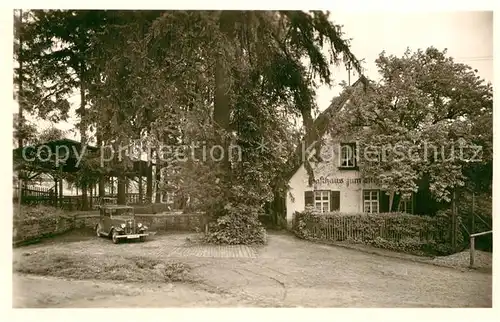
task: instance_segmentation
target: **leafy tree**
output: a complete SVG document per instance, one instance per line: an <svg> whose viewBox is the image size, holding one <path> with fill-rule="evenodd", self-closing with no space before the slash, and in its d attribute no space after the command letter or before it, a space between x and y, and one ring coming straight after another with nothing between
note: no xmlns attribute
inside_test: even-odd
<svg viewBox="0 0 500 322"><path fill-rule="evenodd" d="M246 227L260 235L257 215L262 212L262 205L271 199L275 190L283 188L283 181L277 179L283 171L282 166L298 138L290 119L302 118L306 140L312 140L312 113L315 108L314 99L317 82L330 84L332 76L329 67L342 61L350 62L359 71L359 63L349 49L349 44L338 26L329 22L327 13L294 11L270 12L224 11L106 11L97 13L84 11L37 12L33 29L38 38L37 47L44 49L37 59L43 59L56 67L61 57L63 66L52 73L59 78L60 87L79 88L83 100L79 112L82 118L81 131L89 124L97 135L98 142L116 146L132 145L135 141L147 142L147 153L156 159L157 175L164 167L161 189L171 189L190 196L198 208L222 218L214 233L219 232L233 243L245 242L246 237L237 237L230 227ZM159 143L175 146L201 143L210 149L214 145L221 145L225 153L220 162L212 159L180 161L172 151L161 151ZM120 172L119 195L123 194L124 178L130 174L130 157L109 165ZM231 144L241 147L241 157L231 158L228 153ZM64 39L64 50L52 49L54 39ZM48 67L38 69L41 78L50 76ZM229 225L219 224L226 220L231 221ZM48 33L52 38L40 36ZM263 141L266 147L259 148Z"/></svg>
<svg viewBox="0 0 500 322"><path fill-rule="evenodd" d="M37 142L42 144L46 142L55 140L64 139L65 137L66 132L57 128L53 126L50 127L45 129L39 133L38 137Z"/></svg>
<svg viewBox="0 0 500 322"><path fill-rule="evenodd" d="M14 141L13 143L16 148L22 147L27 144L29 145L35 143L38 132L37 134L37 128L35 125L24 120L21 123L19 120L20 117L18 112L13 115L13 137Z"/></svg>
<svg viewBox="0 0 500 322"><path fill-rule="evenodd" d="M56 122L67 118L67 113L69 109L69 104L65 96L68 92L63 91L59 89L54 85L50 83L50 79L46 76L48 72L41 71L51 65L42 59L43 55L47 50L48 40L41 40L42 35L40 30L35 30L38 25L36 11L30 10L15 10L14 21L14 61L17 63L14 69L15 99L18 101L20 109L19 118L20 123L24 121L23 113L26 113Z"/></svg>
<svg viewBox="0 0 500 322"><path fill-rule="evenodd" d="M87 133L89 125L85 113L88 103L87 98L89 85L92 81L91 61L89 56L91 45L91 40L94 34L100 31L105 22L106 11L80 10L30 10L31 18L27 23L24 30L28 49L23 52L32 65L30 72L32 76L29 82L32 88L30 101L33 108L37 108L39 115L43 118L53 117L55 112L63 118L67 117L69 106L67 99L76 88L80 94L80 106L76 111L80 118L78 126L83 144L88 144L88 137ZM86 209L86 187L82 191L84 203Z"/></svg>
<svg viewBox="0 0 500 322"><path fill-rule="evenodd" d="M278 144L289 149L290 127L286 119L290 116L302 116L306 128L310 128L314 107L315 78L326 83L330 82L330 63L340 63L342 58L353 63L359 70L359 64L352 54L338 26L329 23L327 14L320 12L253 12L235 11L213 12L181 12L114 12L113 22L97 37L100 80L94 93L98 112L111 138L147 137L148 141L174 145L204 142L209 148L214 144L222 146L225 154L221 162L207 160L204 165L189 163L175 164L175 159L169 158L159 167L166 167L167 183L164 187L175 186L201 202L201 207L215 214L222 214L228 203L238 204L245 203L255 205L254 216L259 212L263 203L271 198L275 179L285 158L276 151ZM231 144L236 144L242 148L242 160L230 159L228 151ZM258 151L259 144L263 141L272 149ZM331 53L326 57L322 51L326 43ZM310 69L306 64L303 60L310 60ZM165 156L157 151L156 157ZM132 128L142 129L141 134ZM178 179L182 173L183 183Z"/></svg>
<svg viewBox="0 0 500 322"><path fill-rule="evenodd" d="M76 124L80 131L82 143L86 144L88 140L87 131L89 127L89 122L85 112L87 107L88 85L92 80L91 62L90 57L91 39L105 22L105 11L47 10L28 10L23 13L23 21L17 24L16 28L23 41L15 49L18 53L15 58L20 64L14 81L23 85L21 94L18 100L22 111L44 119L56 122L67 118L69 109L68 98L73 94L74 90L78 90L80 95L80 107L76 111L80 118L80 124ZM47 139L60 137L57 131L50 130L42 135L41 140L45 135ZM84 184L82 188L84 210L87 200L86 196L87 190ZM81 177L89 176L82 172ZM83 181L77 178L79 182Z"/></svg>
<svg viewBox="0 0 500 322"><path fill-rule="evenodd" d="M471 67L456 62L444 52L431 47L426 50L408 51L401 57L388 56L383 52L376 61L381 78L379 83L371 83L368 91L355 93L350 103L334 122L334 135L346 133L356 136L362 146L359 152L361 170L364 176L379 178L382 188L390 192L392 201L397 196L408 198L411 193L429 191L433 200L447 202L451 200L453 190L473 182L491 182L492 138L492 91L491 84L486 84ZM474 155L476 146L482 146L483 150L479 156ZM475 158L481 157L482 161L477 163ZM433 209L419 209L423 212Z"/></svg>

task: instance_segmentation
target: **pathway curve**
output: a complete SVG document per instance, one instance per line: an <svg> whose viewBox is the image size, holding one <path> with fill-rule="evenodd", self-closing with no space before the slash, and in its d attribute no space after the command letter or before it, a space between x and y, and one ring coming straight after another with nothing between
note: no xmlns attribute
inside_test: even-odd
<svg viewBox="0 0 500 322"><path fill-rule="evenodd" d="M102 252L125 252L129 255L153 256L157 258L174 259L190 264L193 268L192 273L204 280L204 285L179 285L175 284L150 286L91 281L63 281L60 288L67 289L67 294L53 285L62 279L27 276L17 276L18 285L15 293L21 306L30 305L68 307L128 307L206 306L315 307L491 307L492 279L491 274L469 271L463 272L458 270L370 254L344 248L310 243L285 234L270 234L268 245L261 247L231 246L199 246L186 243L186 235L173 235L157 236L144 244L133 243L116 246L104 239L100 240L95 238L71 243L59 242L47 243L16 249L16 252L46 248L56 251L77 253L98 250ZM28 300L30 293L39 294L40 301ZM53 300L43 302L44 298Z"/></svg>

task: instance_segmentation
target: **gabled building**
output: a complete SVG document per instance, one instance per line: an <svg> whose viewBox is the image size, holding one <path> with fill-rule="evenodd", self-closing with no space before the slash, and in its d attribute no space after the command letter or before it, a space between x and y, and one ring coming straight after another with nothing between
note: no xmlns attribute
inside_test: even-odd
<svg viewBox="0 0 500 322"><path fill-rule="evenodd" d="M336 211L347 213L378 213L394 211L413 213L414 209L414 197L410 200L402 200L395 195L392 204L392 209L389 209L390 197L380 187L377 183L377 178L362 178L359 168L359 149L356 138L343 135L332 135L328 130L331 119L346 106L350 99L353 91L359 90L362 86L367 84L366 79L360 79L352 85L352 91L346 92L333 99L329 108L319 115L315 122L315 141L322 142L315 147L320 158L307 162L314 175L312 181L305 162L297 163L290 176L288 184L289 188L286 198L286 219L289 226L291 223L293 215L296 211L303 211L307 207L314 207L319 213Z"/></svg>

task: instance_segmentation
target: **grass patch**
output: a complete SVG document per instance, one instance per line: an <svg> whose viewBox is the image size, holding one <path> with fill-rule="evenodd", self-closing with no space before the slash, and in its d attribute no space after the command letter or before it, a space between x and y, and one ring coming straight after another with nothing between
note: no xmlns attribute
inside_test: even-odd
<svg viewBox="0 0 500 322"><path fill-rule="evenodd" d="M114 280L130 282L192 282L194 281L190 273L190 267L184 263L174 262L167 262L157 259L140 256L127 257L103 255L91 255L54 253L43 251L37 251L35 252L24 252L21 257L16 259L13 264L13 268L14 272L47 276L54 276L70 278L82 280L88 279L107 280Z"/></svg>

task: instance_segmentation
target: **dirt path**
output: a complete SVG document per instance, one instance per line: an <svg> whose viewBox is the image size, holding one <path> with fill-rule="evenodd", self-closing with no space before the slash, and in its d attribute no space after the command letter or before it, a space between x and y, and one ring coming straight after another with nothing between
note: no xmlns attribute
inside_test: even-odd
<svg viewBox="0 0 500 322"><path fill-rule="evenodd" d="M18 306L41 307L172 307L209 306L353 307L491 307L492 275L472 271L462 272L457 270L379 256L342 248L316 244L299 240L289 235L271 235L267 246L250 250L238 249L235 256L225 253L226 249L209 252L191 247L190 251L177 251L178 247L183 247L185 236L160 236L146 244L114 245L96 238L75 242L56 242L26 247L15 252L49 247L52 251L79 253L97 249L101 252L124 252L149 256L171 258L187 263L193 267L192 273L204 280L204 285L168 284L154 285L124 284L114 282L70 281L51 277L15 276L14 299Z"/></svg>
<svg viewBox="0 0 500 322"><path fill-rule="evenodd" d="M46 307L57 308L61 307L72 308L107 308L146 307L152 308L201 306L205 307L236 306L242 305L251 306L251 302L243 298L237 299L228 294L210 291L197 286L178 284L149 285L130 283L123 283L81 280L77 281L53 277L45 277L29 275L21 275L15 274L13 280L14 293L13 302L14 308L37 308Z"/></svg>

